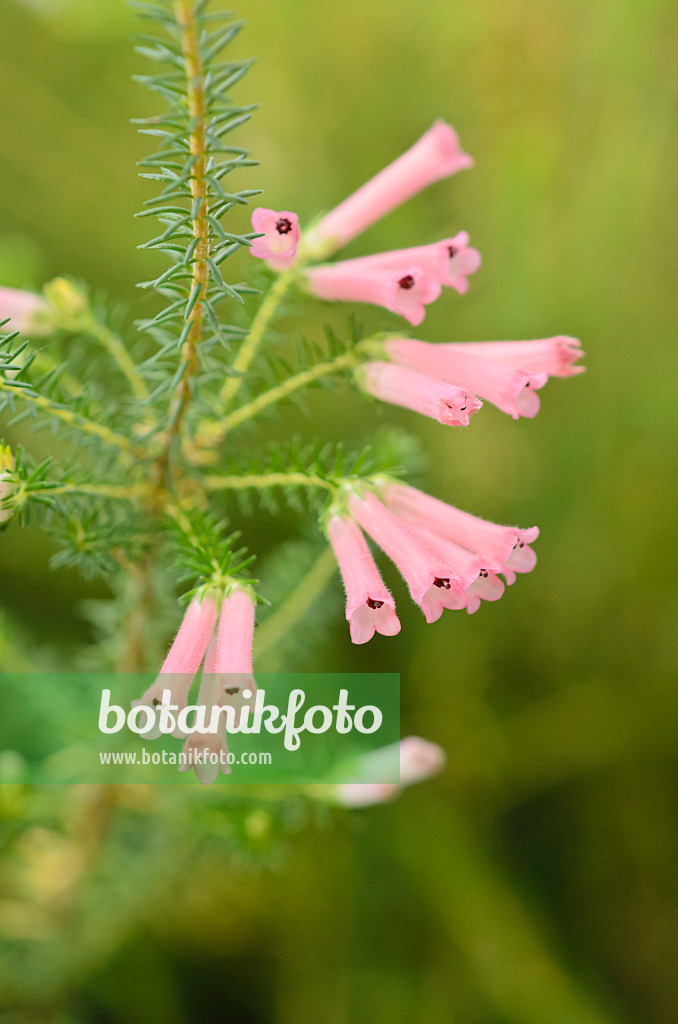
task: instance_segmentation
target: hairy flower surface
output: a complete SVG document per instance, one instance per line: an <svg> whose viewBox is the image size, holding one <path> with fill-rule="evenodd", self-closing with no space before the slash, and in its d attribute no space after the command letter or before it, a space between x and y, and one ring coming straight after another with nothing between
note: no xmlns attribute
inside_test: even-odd
<svg viewBox="0 0 678 1024"><path fill-rule="evenodd" d="M522 370L466 352L462 346L423 342L410 339L393 339L384 344L388 355L399 364L410 367L422 373L433 374L445 381L467 388L514 418L524 417L533 418L539 410L540 402L536 391L546 384L548 377L546 373L530 374Z"/></svg>
<svg viewBox="0 0 678 1024"><path fill-rule="evenodd" d="M407 737L398 743L400 764L400 783L346 783L338 785L334 794L334 801L342 806L349 808L358 808L387 802L396 798L404 788L430 778L437 774L444 768L447 758L444 750L436 744L417 737ZM371 764L384 757L390 748L383 748L365 756L363 760L366 773L370 770Z"/></svg>
<svg viewBox="0 0 678 1024"><path fill-rule="evenodd" d="M468 426L471 415L480 409L483 404L471 392L415 370L387 362L375 361L364 364L357 373L357 381L365 391L378 399L416 411L446 425Z"/></svg>
<svg viewBox="0 0 678 1024"><path fill-rule="evenodd" d="M252 214L251 222L254 231L264 236L253 239L249 252L254 257L269 260L274 269L282 270L292 265L296 256L300 234L297 214L290 211L277 211L266 208L256 208Z"/></svg>
<svg viewBox="0 0 678 1024"><path fill-rule="evenodd" d="M180 711L186 707L188 695L194 677L200 667L210 642L217 616L217 605L210 596L204 596L201 601L196 595L189 605L175 639L155 681L139 700L132 702L132 708L141 705L155 707L161 703L164 689L171 692L171 703L177 705ZM145 735L148 739L158 738L161 734L157 725ZM176 728L172 733L176 738L184 735Z"/></svg>
<svg viewBox="0 0 678 1024"><path fill-rule="evenodd" d="M462 352L519 369L530 374L545 374L551 377L567 377L585 372L585 367L575 364L579 358L583 356L579 340L566 336L556 336L551 338L535 340L498 342L474 342L450 343L445 346L449 349L458 349Z"/></svg>
<svg viewBox="0 0 678 1024"><path fill-rule="evenodd" d="M481 264L480 252L468 245L469 237L467 232L463 231L452 237L426 245L383 252L344 261L344 265L351 265L357 270L385 269L399 271L404 273L409 266L415 265L427 276L443 285L451 287L461 294L465 294L469 287L468 276L476 272Z"/></svg>
<svg viewBox="0 0 678 1024"><path fill-rule="evenodd" d="M450 540L485 559L492 564L501 564L501 570L510 585L515 581L515 574L531 571L536 564L536 555L529 545L537 539L540 530L536 527L522 529L494 524L463 511L407 485L391 484L385 490L383 496L387 507L399 517Z"/></svg>
<svg viewBox="0 0 678 1024"><path fill-rule="evenodd" d="M251 591L247 588L236 586L222 602L217 629L208 646L197 703L206 707L206 721L209 722L215 708L232 707L237 719L241 710L257 692L252 672L252 650L255 619L255 604ZM194 768L201 783L207 786L215 781L220 771L227 775L232 773L226 759L228 754L226 713L220 713L218 720L218 727L215 733L192 732L187 738L183 748L187 761L178 769L184 773Z"/></svg>
<svg viewBox="0 0 678 1024"><path fill-rule="evenodd" d="M395 602L383 582L365 539L358 525L350 519L333 515L326 530L340 569L346 592L346 617L350 624L351 640L358 645L370 640L376 631L383 635L392 636L398 633L401 627L395 611Z"/></svg>
<svg viewBox="0 0 678 1024"><path fill-rule="evenodd" d="M504 571L503 566L500 562L493 562L474 553L446 538L410 521L409 526L426 546L450 565L458 576L466 595L466 606L468 614L473 614L480 606L481 600L496 601L504 594L505 586L497 574Z"/></svg>
<svg viewBox="0 0 678 1024"><path fill-rule="evenodd" d="M473 165L473 159L462 150L455 129L439 119L414 145L324 217L312 230L309 246L321 246L326 254L345 245L377 220L431 184Z"/></svg>
<svg viewBox="0 0 678 1024"><path fill-rule="evenodd" d="M307 286L310 292L318 298L328 301L355 301L379 305L404 317L413 326L419 325L425 317L425 306L436 300L441 294L441 284L428 276L418 267L413 264L395 271L381 268L367 269L353 266L353 261L341 261L337 263L311 268L307 273Z"/></svg>
<svg viewBox="0 0 678 1024"><path fill-rule="evenodd" d="M461 580L445 560L426 546L405 522L383 505L374 494L368 493L362 498L355 494L349 499L349 510L360 525L384 551L400 571L407 584L413 599L420 607L429 623L437 620L442 614L444 608L460 609L466 606L466 598Z"/></svg>

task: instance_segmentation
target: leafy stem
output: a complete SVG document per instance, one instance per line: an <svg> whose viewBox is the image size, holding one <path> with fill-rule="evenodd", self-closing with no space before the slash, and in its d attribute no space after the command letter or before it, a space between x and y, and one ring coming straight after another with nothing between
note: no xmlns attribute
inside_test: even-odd
<svg viewBox="0 0 678 1024"><path fill-rule="evenodd" d="M185 73L190 127L189 143L192 162L190 189L193 202L191 220L195 243L192 266L192 284L189 302L190 311L188 317L190 328L182 347L182 359L183 369L176 384L169 411L164 453L160 460L162 469L167 469L173 438L179 434L185 413L191 399L193 379L199 367L197 348L202 335L203 305L209 280L210 228L208 219L206 165L207 158L205 78L198 34L194 0L174 0L174 13L179 31Z"/></svg>
<svg viewBox="0 0 678 1024"><path fill-rule="evenodd" d="M280 273L258 310L246 339L242 344L232 365L233 375L228 377L219 395L222 405L226 410L237 393L244 377L255 358L269 328L293 283L298 279L303 264L300 258L294 266Z"/></svg>
<svg viewBox="0 0 678 1024"><path fill-rule="evenodd" d="M195 444L199 447L206 445L215 446L222 441L231 430L254 417L268 407L277 403L297 391L323 378L356 365L358 361L357 351L355 349L342 353L333 359L321 362L310 368L292 376L278 385L262 393L251 401L241 406L221 419L204 423L196 435Z"/></svg>
<svg viewBox="0 0 678 1024"><path fill-rule="evenodd" d="M5 391L16 397L20 397L29 402L36 408L60 420L69 426L80 431L100 438L110 445L117 448L136 459L146 460L148 456L147 452L132 443L124 436L112 430L103 424L97 423L79 414L24 386L20 386L18 382L12 382L0 377L0 391Z"/></svg>

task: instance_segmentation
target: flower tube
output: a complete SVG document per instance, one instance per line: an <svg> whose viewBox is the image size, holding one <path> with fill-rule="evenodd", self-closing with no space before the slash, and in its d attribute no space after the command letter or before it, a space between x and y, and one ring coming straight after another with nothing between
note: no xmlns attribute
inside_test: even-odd
<svg viewBox="0 0 678 1024"><path fill-rule="evenodd" d="M186 739L183 750L185 761L179 768L182 773L194 769L199 780L204 786L213 783L221 772L226 775L232 774L228 763L227 722L225 713L216 712L217 708L232 708L236 719L242 709L257 692L252 672L252 651L255 615L255 601L248 587L235 586L222 603L217 632L210 642L205 658L205 663L197 703L206 707L205 718L208 723L217 715L217 730L213 733L192 732Z"/></svg>
<svg viewBox="0 0 678 1024"><path fill-rule="evenodd" d="M408 737L398 743L400 764L400 783L347 783L339 784L333 794L333 802L348 808L358 808L388 802L396 798L403 788L431 778L442 770L446 761L445 751L438 745L417 737ZM370 771L370 761L382 757L390 748L383 748L363 756L363 760L366 773Z"/></svg>
<svg viewBox="0 0 678 1024"><path fill-rule="evenodd" d="M401 519L382 504L373 493L367 493L364 498L354 494L349 501L349 511L360 525L384 551L400 571L407 584L413 599L420 607L429 623L436 621L442 614L444 608L459 609L466 606L466 598L461 581L450 566L438 555L430 550L408 527Z"/></svg>
<svg viewBox="0 0 678 1024"><path fill-rule="evenodd" d="M522 529L494 524L463 511L407 485L392 483L382 493L386 506L399 517L444 537L494 563L500 563L507 583L512 584L517 574L531 571L536 564L536 555L529 545L537 539L540 531L537 527Z"/></svg>
<svg viewBox="0 0 678 1024"><path fill-rule="evenodd" d="M178 632L156 680L140 699L132 702L132 707L143 705L154 708L162 702L163 690L169 690L171 695L170 703L178 706L180 712L187 706L188 693L194 677L200 667L208 647L217 616L217 607L215 601L209 596L204 596L201 601L197 595L191 602L185 614ZM160 734L159 727L155 727L144 735L149 739L158 738ZM171 735L178 737L184 736L177 728Z"/></svg>
<svg viewBox="0 0 678 1024"><path fill-rule="evenodd" d="M414 327L423 321L425 314L424 307L437 299L442 291L440 283L428 277L416 266L412 265L393 271L386 269L367 270L354 267L352 261L341 261L336 263L314 267L307 271L306 280L308 289L315 297L328 301L355 301L379 305L404 317Z"/></svg>
<svg viewBox="0 0 678 1024"><path fill-rule="evenodd" d="M389 357L401 365L410 367L422 373L434 374L443 380L471 390L517 420L521 416L532 418L537 414L540 404L536 391L544 385L548 378L545 373L533 374L466 353L460 346L422 342L410 339L393 339L385 343L385 349Z"/></svg>
<svg viewBox="0 0 678 1024"><path fill-rule="evenodd" d="M468 276L478 270L481 264L480 252L468 245L469 237L467 232L463 231L452 237L426 245L378 253L343 261L345 266L350 265L359 270L383 269L401 271L411 265L416 265L429 277L443 285L451 287L461 294L465 294L469 289Z"/></svg>
<svg viewBox="0 0 678 1024"><path fill-rule="evenodd" d="M368 642L376 632L386 636L396 635L401 627L395 611L395 602L382 580L360 528L350 519L332 516L326 530L340 569L346 593L346 617L350 624L351 639L356 645Z"/></svg>
<svg viewBox="0 0 678 1024"><path fill-rule="evenodd" d="M551 338L535 340L498 342L474 342L452 343L447 345L447 349L458 349L462 352L516 368L531 374L546 374L550 377L566 377L583 373L585 366L574 365L583 354L579 340L568 336L556 336Z"/></svg>
<svg viewBox="0 0 678 1024"><path fill-rule="evenodd" d="M311 232L308 242L310 250L318 249L326 255L345 245L372 224L401 204L436 181L473 166L473 159L461 149L457 134L453 128L439 119L414 145L324 217Z"/></svg>
<svg viewBox="0 0 678 1024"><path fill-rule="evenodd" d="M386 362L376 361L366 363L357 370L356 379L362 389L378 399L416 411L446 425L457 426L468 426L471 415L482 407L482 403L471 392L411 369Z"/></svg>

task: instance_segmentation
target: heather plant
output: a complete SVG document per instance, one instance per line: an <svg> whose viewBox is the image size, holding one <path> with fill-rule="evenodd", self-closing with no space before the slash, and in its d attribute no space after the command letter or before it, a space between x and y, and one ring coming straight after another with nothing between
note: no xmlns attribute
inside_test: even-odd
<svg viewBox="0 0 678 1024"><path fill-rule="evenodd" d="M447 609L475 612L482 601L497 601L518 574L534 569L537 529L495 525L406 484L409 444L398 431L384 432L369 447L353 450L347 437L321 444L312 436L263 444L256 430L259 420L312 387L350 380L364 395L467 430L486 400L514 418L536 416L540 390L550 377L578 374L579 342L566 336L526 341L433 344L394 329L364 337L354 329L299 342L295 366L281 359L280 319L317 301L374 303L418 328L430 303L445 300L448 288L464 295L482 260L464 230L438 241L346 260L331 258L375 221L418 192L474 165L451 126L438 119L410 148L333 210L311 221L308 213L254 206L249 232L230 230L233 211L254 203L260 191L241 187L254 160L238 143L237 129L253 115L256 105L239 99L250 60L228 60L228 46L243 24L197 0L133 5L150 27L137 48L157 69L137 79L157 96L161 111L140 121L138 130L158 147L141 161L141 176L155 187L138 216L155 226L143 247L163 261L155 278L140 283L154 311L121 330L117 313L80 283L62 277L47 284L41 297L2 289L0 303L5 329L0 367L0 394L14 424L30 417L64 435L54 455L38 461L26 450L0 451L0 520L12 529L37 517L61 544L53 563L105 577L113 597L98 619L103 640L89 656L92 666L117 671L161 670L157 681L138 702L156 704L167 685L179 707L185 707L194 676L204 671L200 701L229 701L231 674L252 678L257 645L256 615L262 604L257 566L262 553L242 546L240 524L264 502L269 510L284 502L317 515L318 531L329 543L299 579L287 565L286 597L263 613L269 636L311 614L336 562L345 586L350 637L357 645L401 630L394 598L383 582L368 538L395 564L429 623ZM415 781L440 768L442 754L420 740L403 747L403 781ZM333 798L354 805L391 797L398 788L385 786ZM248 249L251 270L244 282L229 272L232 256ZM176 637L162 664L158 653L172 618ZM187 606L181 623L175 597Z"/></svg>

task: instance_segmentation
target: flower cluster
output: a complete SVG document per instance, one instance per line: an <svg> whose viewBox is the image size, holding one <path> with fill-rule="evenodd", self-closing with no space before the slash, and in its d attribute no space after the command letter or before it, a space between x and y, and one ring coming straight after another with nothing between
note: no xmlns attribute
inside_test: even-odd
<svg viewBox="0 0 678 1024"><path fill-rule="evenodd" d="M349 485L328 514L326 529L347 590L346 613L353 643L366 643L377 632L391 637L401 630L393 599L380 576L364 535L368 535L396 565L429 623L438 620L445 608L476 612L482 600L496 601L519 572L530 572L537 560L529 544L538 537L538 528L521 529L489 523L407 486L383 479L370 487ZM435 181L473 165L453 128L439 120L414 146L359 189L302 236L294 213L256 209L251 223L261 234L250 252L281 271L298 264L302 282L310 293L323 300L372 302L402 316L414 326L423 322L426 305L439 298L444 285L464 295L469 287L468 277L480 268L481 258L464 231L435 243L321 265L306 266L331 254L389 211ZM537 393L551 376L567 377L584 371L576 362L582 354L578 340L565 336L526 341L433 344L415 339L391 336L360 345L368 357L355 368L356 383L372 397L419 412L446 425L465 426L486 400L514 419L535 416L541 404Z"/></svg>
<svg viewBox="0 0 678 1024"><path fill-rule="evenodd" d="M220 595L213 590L195 596L188 607L176 637L154 683L133 706L157 707L162 701L163 692L169 689L172 705L176 705L179 712L187 707L189 692L195 676L203 666L197 703L208 708L231 705L237 708L242 704L244 691L256 692L252 669L252 649L255 615L255 602L250 590L236 585L222 600L219 610ZM209 784L215 780L220 769L227 775L231 770L227 763L226 720L222 715L219 721L219 731L215 734L189 733L185 740L184 751L186 760L179 770L188 772L193 766L202 784ZM146 734L147 738L159 738L160 730L156 729ZM176 731L171 734L178 738L184 738L184 732ZM219 763L215 764L208 757L217 754Z"/></svg>

